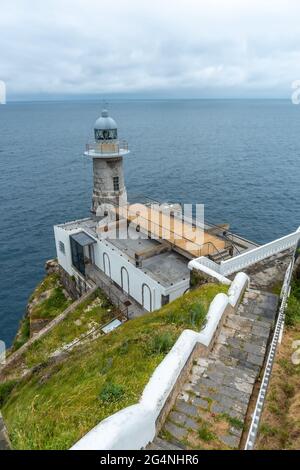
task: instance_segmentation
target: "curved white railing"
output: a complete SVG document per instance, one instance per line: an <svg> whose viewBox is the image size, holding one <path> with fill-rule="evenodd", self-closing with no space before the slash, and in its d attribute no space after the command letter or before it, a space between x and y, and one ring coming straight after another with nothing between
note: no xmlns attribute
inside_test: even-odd
<svg viewBox="0 0 300 470"><path fill-rule="evenodd" d="M219 273L225 276L243 269L273 255L285 250L293 247L297 243L300 238L300 230L298 229L297 231L278 239L266 244L243 253L225 261L221 261Z"/></svg>
<svg viewBox="0 0 300 470"><path fill-rule="evenodd" d="M196 269L194 270L200 271L206 274L206 275L215 279L221 283L226 285L230 285L232 281L228 279L216 271L214 266L209 267L209 263L206 263L206 261L211 261L205 258L205 262L203 263L198 261L198 259L194 260L191 260L188 264L188 268L191 270Z"/></svg>
<svg viewBox="0 0 300 470"><path fill-rule="evenodd" d="M214 277L223 282L221 279L226 279L226 276L242 270L267 258L273 255L294 247L300 239L300 226L297 231L268 243L250 250L224 261L219 264L203 256L192 260L188 265L190 269L196 269L204 272L209 275L213 276L212 272L214 272Z"/></svg>

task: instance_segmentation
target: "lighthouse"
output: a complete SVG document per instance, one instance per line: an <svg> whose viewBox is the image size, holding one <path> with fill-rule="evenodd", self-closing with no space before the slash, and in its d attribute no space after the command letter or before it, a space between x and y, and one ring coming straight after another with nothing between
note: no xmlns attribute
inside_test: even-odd
<svg viewBox="0 0 300 470"><path fill-rule="evenodd" d="M91 144L87 144L84 154L93 159L93 191L91 212L97 215L104 212L109 205L119 206L127 203L127 195L124 181L123 166L123 157L129 153L127 142L118 138L118 130L117 125L114 119L110 117L107 109L103 109L100 116L96 121L94 125L94 142Z"/></svg>

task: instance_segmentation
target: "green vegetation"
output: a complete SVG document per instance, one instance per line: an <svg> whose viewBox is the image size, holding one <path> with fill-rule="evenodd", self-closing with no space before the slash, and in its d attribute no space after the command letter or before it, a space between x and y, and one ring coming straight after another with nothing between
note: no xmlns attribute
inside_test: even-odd
<svg viewBox="0 0 300 470"><path fill-rule="evenodd" d="M0 408L3 406L8 399L17 382L16 380L11 380L3 383L0 383Z"/></svg>
<svg viewBox="0 0 300 470"><path fill-rule="evenodd" d="M71 300L67 299L57 273L54 273L49 275L45 278L34 292L30 299L31 306L30 317L32 319L53 319L70 305Z"/></svg>
<svg viewBox="0 0 300 470"><path fill-rule="evenodd" d="M190 284L192 288L195 288L207 282L207 277L206 277L198 271L194 269L193 269L190 274Z"/></svg>
<svg viewBox="0 0 300 470"><path fill-rule="evenodd" d="M44 293L49 290L57 286L60 281L59 274L57 273L51 273L45 277L35 289L31 295L29 299L29 302L31 302L38 298Z"/></svg>
<svg viewBox="0 0 300 470"><path fill-rule="evenodd" d="M27 315L21 320L17 336L16 337L11 348L10 349L10 353L14 352L26 343L30 337L30 319L28 315Z"/></svg>
<svg viewBox="0 0 300 470"><path fill-rule="evenodd" d="M218 415L218 417L223 418L233 427L237 429L243 429L244 425L244 423L240 420L237 418L233 417L226 413L221 413L223 414Z"/></svg>
<svg viewBox="0 0 300 470"><path fill-rule="evenodd" d="M50 355L64 346L69 344L77 338L79 338L86 334L91 330L107 323L119 313L112 305L104 294L98 289L93 295L83 302L61 322L57 325L45 336L31 345L26 352L24 357L26 366L30 368L46 361Z"/></svg>
<svg viewBox="0 0 300 470"><path fill-rule="evenodd" d="M10 353L14 352L26 343L30 337L30 321L40 319L51 320L61 313L71 304L71 300L67 298L64 292L62 284L61 285L59 274L53 273L46 276L43 280L37 287L29 298L28 309L23 319L21 320L18 332L10 349Z"/></svg>
<svg viewBox="0 0 300 470"><path fill-rule="evenodd" d="M2 410L13 446L17 449L67 449L103 419L121 409L138 401L145 386L154 370L161 361L185 328L199 329L204 323L208 306L217 293L227 291L227 286L207 284L199 289L188 293L157 311L129 321L109 334L101 336L69 352L65 358L59 361L45 363L29 377L22 380L13 389ZM64 334L61 330L64 339L68 328L64 323ZM59 337L59 333L55 332L55 341ZM33 352L30 361L35 362Z"/></svg>
<svg viewBox="0 0 300 470"><path fill-rule="evenodd" d="M298 279L294 279L292 283L292 287L290 296L288 300L288 303L286 311L286 315L285 324L288 326L294 326L299 323L300 323L300 280Z"/></svg>
<svg viewBox="0 0 300 470"><path fill-rule="evenodd" d="M296 365L292 360L292 356L296 350L293 345L299 341L300 343L300 278L293 278L291 293L287 304L284 334L280 345L277 352L264 410L261 423L256 447L259 449L299 449L300 443L299 425L300 421L300 365Z"/></svg>
<svg viewBox="0 0 300 470"><path fill-rule="evenodd" d="M214 433L210 430L208 425L205 422L198 430L198 437L205 442L209 442L215 439L216 439L216 437Z"/></svg>
<svg viewBox="0 0 300 470"><path fill-rule="evenodd" d="M104 403L111 403L118 402L124 395L124 387L121 385L113 383L105 383L100 392L99 397L100 401Z"/></svg>

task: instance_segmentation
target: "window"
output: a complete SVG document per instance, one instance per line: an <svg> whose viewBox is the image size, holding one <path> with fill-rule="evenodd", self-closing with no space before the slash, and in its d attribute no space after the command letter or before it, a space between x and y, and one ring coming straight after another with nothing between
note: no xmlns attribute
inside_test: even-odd
<svg viewBox="0 0 300 470"><path fill-rule="evenodd" d="M161 295L161 305L163 306L169 303L170 301L170 296L168 295Z"/></svg>
<svg viewBox="0 0 300 470"><path fill-rule="evenodd" d="M113 187L114 191L119 191L119 177L113 177Z"/></svg>
<svg viewBox="0 0 300 470"><path fill-rule="evenodd" d="M61 241L59 241L59 247L60 253L61 251L64 255L65 253L65 246L63 242Z"/></svg>
<svg viewBox="0 0 300 470"><path fill-rule="evenodd" d="M96 141L111 140L116 140L117 138L117 129L105 130L107 129L95 129L94 131L95 135L95 139Z"/></svg>

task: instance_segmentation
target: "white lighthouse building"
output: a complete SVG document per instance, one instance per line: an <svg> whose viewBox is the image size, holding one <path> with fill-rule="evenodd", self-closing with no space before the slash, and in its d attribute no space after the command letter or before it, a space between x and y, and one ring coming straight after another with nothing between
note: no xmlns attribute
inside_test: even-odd
<svg viewBox="0 0 300 470"><path fill-rule="evenodd" d="M92 215L87 218L56 225L54 229L57 255L61 276L67 289L78 295L96 284L111 298L112 302L127 308L129 316L139 315L144 311L153 311L180 296L190 288L190 271L187 266L191 259L201 256L226 256L232 252L232 243L224 235L224 226L213 226L206 223L199 225L195 220L183 221L181 213L176 211L176 204L162 204L159 210L152 211L152 205L142 204L129 205L123 174L123 158L129 154L127 142L119 140L117 124L104 109L94 125L94 138L92 143L87 145L84 155L93 161L93 172ZM239 249L246 249L251 246L250 242L231 234L231 239ZM177 236L183 224L189 235ZM127 232L129 227L132 236L119 236L124 227ZM202 236L202 243L195 242L195 231Z"/></svg>
<svg viewBox="0 0 300 470"><path fill-rule="evenodd" d="M109 116L108 111L104 109L94 125L94 143L87 145L85 155L89 157L93 160L93 171L94 183L92 201L92 212L96 215L100 205L104 211L107 204L112 204L116 206L127 204L127 195L124 181L123 166L123 157L129 153L127 141L122 140L121 142L118 138L118 131L116 121Z"/></svg>

